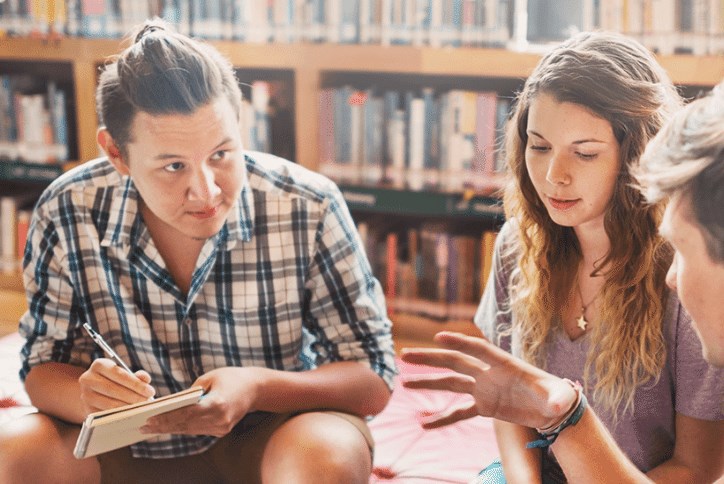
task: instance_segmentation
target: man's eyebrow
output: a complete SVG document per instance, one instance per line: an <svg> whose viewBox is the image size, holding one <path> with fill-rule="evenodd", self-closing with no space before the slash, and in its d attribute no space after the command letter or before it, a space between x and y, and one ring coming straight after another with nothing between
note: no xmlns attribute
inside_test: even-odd
<svg viewBox="0 0 724 484"><path fill-rule="evenodd" d="M182 158L182 156L180 155L175 154L171 153L163 153L154 157L155 160L163 161L164 160L171 159L175 159Z"/></svg>
<svg viewBox="0 0 724 484"><path fill-rule="evenodd" d="M169 159L174 159L183 158L183 156L178 154L170 153L162 153L154 157L155 160L159 160L161 161ZM219 149L220 147L229 142L233 140L229 137L226 137L211 150L213 151Z"/></svg>

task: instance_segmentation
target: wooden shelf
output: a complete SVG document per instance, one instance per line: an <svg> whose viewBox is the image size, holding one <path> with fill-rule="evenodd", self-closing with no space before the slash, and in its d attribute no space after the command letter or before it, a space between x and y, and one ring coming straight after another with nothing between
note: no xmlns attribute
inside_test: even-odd
<svg viewBox="0 0 724 484"><path fill-rule="evenodd" d="M486 48L443 48L400 46L318 44L299 43L291 44L246 44L229 41L212 41L211 43L227 56L235 66L247 68L282 69L318 71L369 71L426 75L463 76L494 78L526 78L540 59L542 54ZM3 40L0 46L0 59L26 61L59 61L63 62L100 64L108 57L117 53L124 43L119 39L100 39L66 38L53 42L27 38L9 38ZM717 84L724 76L724 59L720 56L667 55L658 57L660 62L675 83L684 85L711 86Z"/></svg>
<svg viewBox="0 0 724 484"><path fill-rule="evenodd" d="M234 66L244 69L281 69L293 71L295 86L295 132L297 152L296 161L307 168L316 169L318 162L318 124L309 120L318 120L318 94L324 73L338 71L361 72L497 79L523 79L528 76L540 58L541 54L486 48L443 48L400 46L316 44L301 43L285 44L246 44L229 41L216 41L211 43L229 58ZM100 39L66 38L51 42L28 38L7 38L0 43L0 60L39 62L71 62L74 81L78 147L80 160L89 160L99 155L95 137L97 121L93 100L98 66L121 49L125 41L118 39ZM699 86L713 86L724 77L724 59L720 56L681 56L661 56L660 61L676 84Z"/></svg>
<svg viewBox="0 0 724 484"><path fill-rule="evenodd" d="M14 273L0 273L0 290L4 291L23 292L23 284L22 275L19 271Z"/></svg>
<svg viewBox="0 0 724 484"><path fill-rule="evenodd" d="M471 320L460 320L446 321L442 322L419 316L401 313L392 316L393 327L392 331L395 344L395 349L398 354L402 348L417 347L435 347L433 340L434 335L441 331L452 331L474 336L483 336L480 331Z"/></svg>
<svg viewBox="0 0 724 484"><path fill-rule="evenodd" d="M400 46L315 44L305 43L281 44L246 44L229 41L212 41L237 69L264 69L290 72L294 85L294 127L296 150L295 162L316 171L319 161L319 94L325 80L334 80L334 75L365 76L371 74L403 84L413 77L419 84L435 78L449 79L451 85L464 80L468 83L479 80L490 83L517 83L526 78L541 58L541 54L486 48L444 48ZM24 62L33 67L28 72L42 72L44 62L51 77L54 66L65 63L69 65L67 76L71 78L74 88L75 139L80 160L87 161L99 155L96 139L97 122L94 100L98 68L111 56L118 53L126 42L119 39L64 38L57 41L23 38L4 38L0 43L0 63L11 63L9 68ZM659 57L660 62L674 82L681 85L709 87L718 84L724 77L724 56L704 56L674 55ZM20 275L0 276L0 318L15 320L26 309ZM455 323L440 323L420 318L401 315L396 317L395 332L402 341L422 337L430 341L434 333L441 328L458 328ZM492 221L501 215L495 204L484 200L461 208L463 216L485 213ZM458 326L466 331L474 331L471 322ZM377 190L373 195L385 197L389 194ZM406 332L408 327L416 329L413 336ZM357 195L368 196L367 191L358 191Z"/></svg>
<svg viewBox="0 0 724 484"><path fill-rule="evenodd" d="M461 193L451 193L399 190L375 187L341 185L340 188L347 204L352 211L388 214L413 215L435 217L460 217L483 218L500 223L504 218L502 206L500 199L494 197Z"/></svg>
<svg viewBox="0 0 724 484"><path fill-rule="evenodd" d="M16 331L19 319L27 309L27 305L20 272L15 273L0 273L0 335Z"/></svg>
<svg viewBox="0 0 724 484"><path fill-rule="evenodd" d="M0 162L0 180L11 182L13 181L18 182L43 183L48 184L60 175L64 170L63 166L56 164L45 164L21 162Z"/></svg>

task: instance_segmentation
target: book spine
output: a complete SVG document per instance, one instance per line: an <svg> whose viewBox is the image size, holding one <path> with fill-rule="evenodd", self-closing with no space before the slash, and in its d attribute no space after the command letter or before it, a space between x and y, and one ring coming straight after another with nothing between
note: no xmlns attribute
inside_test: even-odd
<svg viewBox="0 0 724 484"><path fill-rule="evenodd" d="M425 124L425 104L423 99L415 97L410 104L409 135L408 143L409 157L407 178L409 189L416 191L424 189L424 177L423 173L424 167Z"/></svg>
<svg viewBox="0 0 724 484"><path fill-rule="evenodd" d="M481 289L480 298L490 276L490 274L493 265L494 255L494 250L497 237L497 232L491 231L485 231L481 238L481 260L480 285Z"/></svg>
<svg viewBox="0 0 724 484"><path fill-rule="evenodd" d="M351 121L350 128L350 162L346 170L343 174L343 181L352 184L358 184L362 178L361 169L363 165L364 159L365 123L365 107L367 103L367 93L363 91L355 91L349 100Z"/></svg>
<svg viewBox="0 0 724 484"><path fill-rule="evenodd" d="M388 314L391 318L394 314L394 302L397 292L397 273L398 269L397 265L398 253L398 236L396 232L391 232L387 234L386 241L386 279L385 286L386 290L385 294L387 301L389 301Z"/></svg>
<svg viewBox="0 0 724 484"><path fill-rule="evenodd" d="M270 122L269 115L270 87L269 83L265 81L253 81L251 88L251 102L254 113L254 123L252 133L252 137L254 150L267 152L271 150L270 141Z"/></svg>
<svg viewBox="0 0 724 484"><path fill-rule="evenodd" d="M22 267L22 262L24 257L32 211L27 209L20 209L16 211L16 258L18 262L18 267Z"/></svg>
<svg viewBox="0 0 724 484"><path fill-rule="evenodd" d="M320 169L321 173L334 180L339 180L339 174L336 169L335 150L334 119L334 88L325 88L320 91L319 98L319 120L320 126L319 130L320 156Z"/></svg>
<svg viewBox="0 0 724 484"><path fill-rule="evenodd" d="M17 247L17 213L16 200L11 196L2 196L0 199L0 272L5 273L13 273L17 271L17 255L16 251Z"/></svg>

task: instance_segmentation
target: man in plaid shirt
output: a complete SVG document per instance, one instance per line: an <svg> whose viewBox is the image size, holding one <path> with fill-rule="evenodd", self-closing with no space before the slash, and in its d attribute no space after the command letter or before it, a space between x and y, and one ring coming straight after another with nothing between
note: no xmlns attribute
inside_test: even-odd
<svg viewBox="0 0 724 484"><path fill-rule="evenodd" d="M100 76L97 100L102 126L97 138L108 157L89 162L63 175L44 192L34 212L24 264L29 309L19 326L26 338L21 375L38 414L28 416L5 429L0 478L3 482L167 482L367 482L371 471L372 441L363 417L381 412L389 399L395 368L391 332L380 287L373 275L339 188L325 178L278 157L243 151L239 118L241 94L231 66L214 49L168 30L163 24L147 23L130 46ZM96 457L74 460L71 454L82 422L89 413L176 392L200 384L206 395L195 405L149 419L143 431L164 435ZM98 331L134 372L129 374L103 355L81 327L86 321Z"/></svg>

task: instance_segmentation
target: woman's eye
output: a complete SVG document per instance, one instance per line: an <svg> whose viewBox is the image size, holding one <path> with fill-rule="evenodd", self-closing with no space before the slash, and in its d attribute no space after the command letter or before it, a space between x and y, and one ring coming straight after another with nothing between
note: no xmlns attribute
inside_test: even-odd
<svg viewBox="0 0 724 484"><path fill-rule="evenodd" d="M594 159L599 155L596 153L590 154L582 153L578 152L577 155L580 159L589 161Z"/></svg>
<svg viewBox="0 0 724 484"><path fill-rule="evenodd" d="M170 172L176 172L182 169L184 165L180 162L175 162L164 166L164 170Z"/></svg>
<svg viewBox="0 0 724 484"><path fill-rule="evenodd" d="M530 148L531 150L536 151L543 152L548 151L549 148L545 146L535 145L531 145Z"/></svg>

